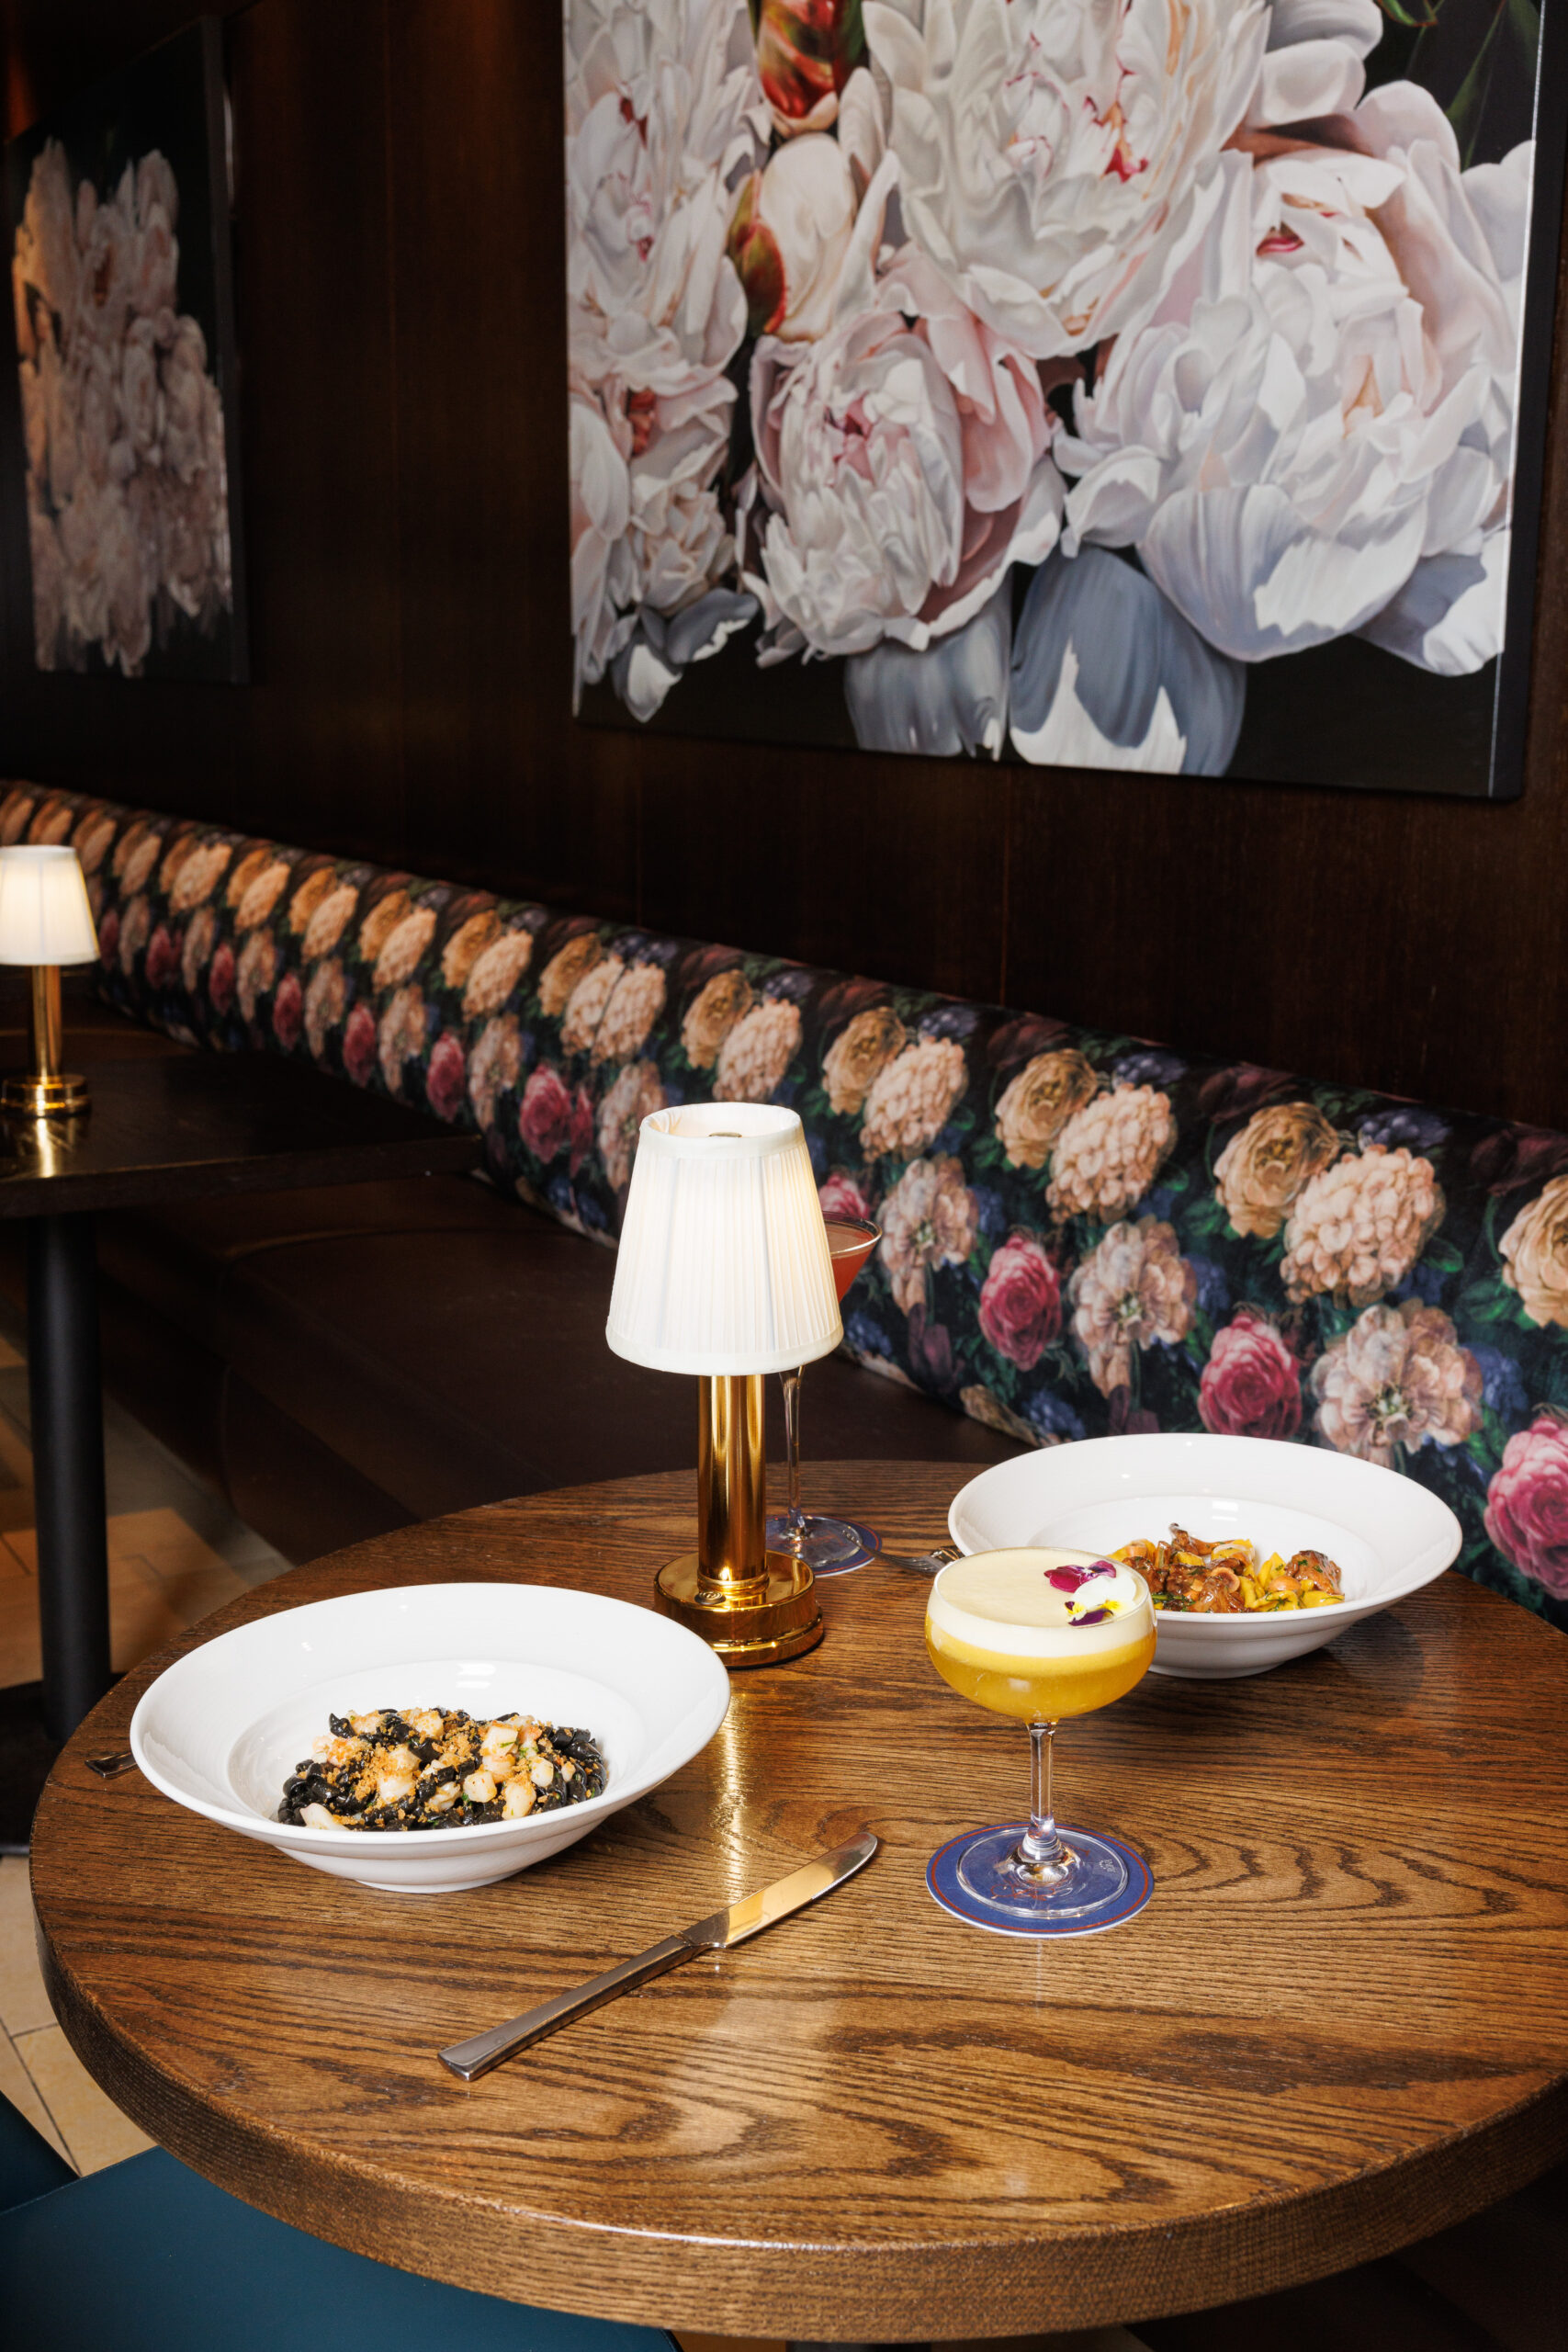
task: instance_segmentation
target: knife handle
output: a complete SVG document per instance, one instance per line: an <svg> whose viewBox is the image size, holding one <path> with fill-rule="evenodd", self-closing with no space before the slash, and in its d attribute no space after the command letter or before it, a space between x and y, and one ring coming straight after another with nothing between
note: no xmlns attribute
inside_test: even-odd
<svg viewBox="0 0 1568 2352"><path fill-rule="evenodd" d="M682 1963L701 1948L673 1935L581 1984L477 2036L442 2050L438 2054L445 2064L466 2082L473 2082L504 2060L542 2039L570 2019L581 2017Z"/></svg>

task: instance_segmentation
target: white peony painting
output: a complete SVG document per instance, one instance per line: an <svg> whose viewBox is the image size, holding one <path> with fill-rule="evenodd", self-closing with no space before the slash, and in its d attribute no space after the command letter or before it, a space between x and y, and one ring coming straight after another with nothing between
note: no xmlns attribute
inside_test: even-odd
<svg viewBox="0 0 1568 2352"><path fill-rule="evenodd" d="M597 722L945 756L1503 796L1518 790L1564 117L1568 100L1532 0L564 0L572 595L576 708Z"/></svg>
<svg viewBox="0 0 1568 2352"><path fill-rule="evenodd" d="M236 616L232 481L221 369L229 349L223 157L215 23L174 40L11 145L6 159L13 222L12 266L36 662L40 671L110 672L128 677L243 677L243 641Z"/></svg>

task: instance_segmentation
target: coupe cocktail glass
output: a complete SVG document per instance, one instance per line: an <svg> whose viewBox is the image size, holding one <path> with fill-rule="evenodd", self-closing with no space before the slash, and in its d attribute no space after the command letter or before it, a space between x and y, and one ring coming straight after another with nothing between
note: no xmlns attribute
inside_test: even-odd
<svg viewBox="0 0 1568 2352"><path fill-rule="evenodd" d="M1148 1589L1135 1571L1083 1553L1023 1547L977 1554L944 1566L931 1587L925 1628L928 1652L938 1673L965 1699L1029 1725L1033 1771L1030 1821L978 1833L958 1859L957 1882L982 1921L988 1914L999 1925L1067 1923L1085 1930L1114 1912L1128 1883L1128 1867L1114 1846L1082 1830L1057 1828L1052 1790L1053 1743L1060 1721L1110 1705L1140 1681L1156 1654L1155 1619Z"/></svg>
<svg viewBox="0 0 1568 2352"><path fill-rule="evenodd" d="M865 1550L860 1534L851 1523L824 1514L802 1512L799 1497L799 1454L801 1369L781 1374L784 1403L788 1487L786 1511L769 1515L766 1540L770 1550L786 1553L810 1566L817 1576L843 1573ZM825 1220L838 1297L840 1305L860 1271L882 1238L879 1227L869 1221L828 1216Z"/></svg>

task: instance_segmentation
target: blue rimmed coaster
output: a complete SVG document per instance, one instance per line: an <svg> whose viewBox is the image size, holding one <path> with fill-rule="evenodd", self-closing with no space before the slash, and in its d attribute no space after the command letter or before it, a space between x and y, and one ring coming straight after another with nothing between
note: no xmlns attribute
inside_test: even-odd
<svg viewBox="0 0 1568 2352"><path fill-rule="evenodd" d="M1028 1939L1073 1937L1099 1933L1124 1923L1146 1905L1152 1893L1153 1876L1144 1857L1125 1842L1103 1831L1091 1833L1100 1845L1113 1850L1128 1869L1127 1883L1105 1912L1089 1920L1079 1917L1053 1918L1046 1912L1034 1918L1005 1917L977 1901L959 1881L960 1859L976 1839L1009 1828L1010 1825L994 1825L989 1828L969 1829L951 1840L933 1855L927 1868L928 1889L938 1904L956 1917L988 1932ZM1085 1835L1060 1824L1060 1836L1070 1844L1074 1837ZM1025 1824L1011 1825L1011 1834L1022 1836Z"/></svg>

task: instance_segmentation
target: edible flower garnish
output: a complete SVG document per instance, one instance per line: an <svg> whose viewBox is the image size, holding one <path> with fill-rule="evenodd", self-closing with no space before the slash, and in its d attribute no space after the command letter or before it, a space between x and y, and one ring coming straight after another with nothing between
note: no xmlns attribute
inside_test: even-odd
<svg viewBox="0 0 1568 2352"><path fill-rule="evenodd" d="M1119 1573L1115 1564L1102 1558L1089 1566L1060 1566L1043 1572L1052 1587L1068 1597L1068 1624L1089 1625L1103 1623L1115 1614L1122 1604L1108 1596L1103 1601L1098 1592L1085 1592L1084 1588L1108 1577L1114 1581Z"/></svg>
<svg viewBox="0 0 1568 2352"><path fill-rule="evenodd" d="M1055 1589L1070 1595L1076 1593L1083 1584L1099 1577L1116 1574L1112 1563L1101 1560L1090 1566L1062 1566L1044 1571L1045 1578Z"/></svg>

